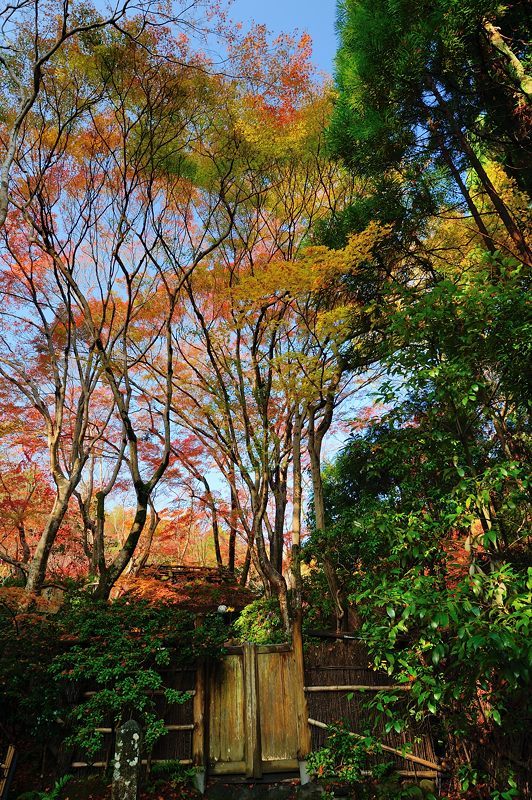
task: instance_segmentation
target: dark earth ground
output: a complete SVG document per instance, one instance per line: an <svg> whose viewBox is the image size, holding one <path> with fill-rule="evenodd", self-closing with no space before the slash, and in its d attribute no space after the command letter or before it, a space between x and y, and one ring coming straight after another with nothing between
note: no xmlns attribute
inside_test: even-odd
<svg viewBox="0 0 532 800"><path fill-rule="evenodd" d="M245 781L226 781L219 780L209 783L203 796L207 800L317 800L322 797L323 790L314 784L300 785L299 780L295 777L276 782L268 781L249 782ZM60 794L61 800L111 800L111 787L98 776L87 776L70 781ZM139 800L201 800L202 795L189 786L171 784L162 780L141 792ZM20 782L14 782L8 800L37 800L39 796L38 791L24 790ZM40 790L51 791L52 787L46 780Z"/></svg>
<svg viewBox="0 0 532 800"><path fill-rule="evenodd" d="M262 781L248 781L241 779L217 779L208 783L203 796L189 785L172 783L165 780L154 781L140 793L139 800L199 800L203 797L207 800L320 800L326 793L325 788L312 782L301 787L299 777L280 777L272 780L273 775ZM111 784L98 775L75 776L63 789L58 796L53 794L53 781L41 781L38 789L28 791L23 781L15 781L9 795L9 800L59 800L111 800ZM334 790L335 797L355 799L354 789L335 785ZM421 785L429 782L421 781L420 786L423 790L421 794L425 797L427 788ZM432 782L430 792L435 791ZM385 796L393 797L393 793Z"/></svg>

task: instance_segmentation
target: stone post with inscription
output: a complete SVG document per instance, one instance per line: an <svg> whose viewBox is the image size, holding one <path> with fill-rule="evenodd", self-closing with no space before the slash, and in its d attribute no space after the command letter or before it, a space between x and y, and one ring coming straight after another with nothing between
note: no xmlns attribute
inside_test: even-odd
<svg viewBox="0 0 532 800"><path fill-rule="evenodd" d="M139 776L141 753L141 731L137 722L130 720L121 726L118 730L116 736L115 752L113 768L112 800L138 800L138 792Z"/></svg>

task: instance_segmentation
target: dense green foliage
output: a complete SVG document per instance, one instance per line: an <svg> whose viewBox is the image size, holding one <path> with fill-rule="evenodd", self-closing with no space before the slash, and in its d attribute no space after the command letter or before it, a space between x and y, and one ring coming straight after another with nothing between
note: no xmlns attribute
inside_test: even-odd
<svg viewBox="0 0 532 800"><path fill-rule="evenodd" d="M235 634L242 642L251 642L257 644L272 644L285 642L287 638L283 626L277 598L263 598L258 599L244 608L234 623Z"/></svg>
<svg viewBox="0 0 532 800"><path fill-rule="evenodd" d="M149 752L155 742L164 732L163 722L156 710L154 692L162 691L168 703L184 703L191 695L164 686L163 671L167 668L194 664L197 658L206 657L216 658L222 651L227 630L219 615L207 616L201 625L195 627L193 614L162 604L155 606L139 600L120 599L111 603L99 602L85 595L74 595L62 609L60 615L31 614L2 620L0 650L0 685L2 693L3 723L12 736L34 741L45 735L47 742L64 741L81 752L89 761L94 759L102 745L103 736L96 728L115 727L133 717L143 728L145 749Z"/></svg>
<svg viewBox="0 0 532 800"><path fill-rule="evenodd" d="M339 9L340 48L337 59L338 99L329 133L330 147L368 187L367 196L317 232L333 248L374 215L390 226L389 235L372 263L346 278L346 287L359 302L367 330L357 329L350 366L362 372L369 364L378 365L383 377L344 450L323 473L327 529L314 532L306 546L307 561L325 552L335 568L342 594L354 608L375 666L410 691L378 693L368 704L383 716L385 732L408 730L409 721L430 721L439 734L458 796L517 797L511 741L518 739L529 718L532 598L532 561L530 557L530 371L532 316L527 295L530 287L530 247L524 235L530 186L530 65L524 41L530 19L525 5L443 0L433 3L345 0ZM338 766L339 750L332 739L330 759Z"/></svg>
<svg viewBox="0 0 532 800"><path fill-rule="evenodd" d="M355 740L342 726L335 725L329 727L327 743L324 747L310 755L307 762L307 768L328 786L325 797L334 797L334 784L349 785L356 793L358 800L419 800L435 800L435 787L433 781L423 780L403 786L394 768L393 762L381 762L377 765L371 765L371 757L382 753L380 743L369 732Z"/></svg>
<svg viewBox="0 0 532 800"><path fill-rule="evenodd" d="M326 549L347 594L362 621L361 634L368 645L376 669L386 670L394 682L410 687L406 707L403 692L378 694L370 704L384 715L386 731L406 729L409 721L437 717L444 741L455 739L496 741L524 728L529 715L532 600L532 569L527 547L530 508L528 392L521 360L530 350L530 326L522 268L508 261L500 263L496 282L481 265L472 272L442 278L421 293L398 289L401 300L388 319L387 379L380 388L374 417L355 435L324 476L328 529L310 538L307 554Z"/></svg>
<svg viewBox="0 0 532 800"><path fill-rule="evenodd" d="M442 169L449 170L449 158L456 159L456 166L465 169L473 167L464 133L471 134L471 144L501 161L522 186L530 191L529 138L527 104L532 86L520 75L519 66L525 71L530 65L525 44L530 26L530 17L524 1L505 5L493 0L443 0L413 3L409 0L346 0L340 3L339 19L341 46L337 58L337 74L340 96L331 133L334 145L354 168L366 175L379 175L383 167L400 166L411 181L408 190L415 189L417 197L438 187ZM491 25L500 30L515 61L496 48Z"/></svg>

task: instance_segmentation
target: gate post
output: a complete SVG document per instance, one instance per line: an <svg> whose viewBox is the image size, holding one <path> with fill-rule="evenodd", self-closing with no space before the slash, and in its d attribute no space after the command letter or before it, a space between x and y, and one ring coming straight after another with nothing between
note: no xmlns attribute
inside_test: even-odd
<svg viewBox="0 0 532 800"><path fill-rule="evenodd" d="M256 645L246 641L243 647L244 670L245 727L247 736L246 747L246 777L262 778L262 770L258 692L257 671L257 660Z"/></svg>
<svg viewBox="0 0 532 800"><path fill-rule="evenodd" d="M296 687L297 694L298 724L299 737L298 760L304 761L312 748L310 728L308 722L308 713L307 702L304 688L305 684L304 667L304 661L301 612L299 612L294 621L292 633L292 644L297 678Z"/></svg>
<svg viewBox="0 0 532 800"><path fill-rule="evenodd" d="M207 695L207 665L203 659L196 665L195 682L195 691L193 699L193 716L194 726L192 734L192 756L193 764L203 772L197 774L197 787L201 794L203 794L206 775L207 763L207 737L206 733Z"/></svg>

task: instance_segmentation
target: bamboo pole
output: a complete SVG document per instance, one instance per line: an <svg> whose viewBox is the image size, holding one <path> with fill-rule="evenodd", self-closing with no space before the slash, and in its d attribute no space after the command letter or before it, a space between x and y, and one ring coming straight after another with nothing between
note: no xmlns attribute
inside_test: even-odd
<svg viewBox="0 0 532 800"><path fill-rule="evenodd" d="M425 766L440 772L444 771L440 765L409 753L405 753L395 748L390 747L386 745L380 745L380 747L383 751L391 753L405 759L405 760ZM308 718L309 725L327 730L330 726L320 721ZM364 739L365 737L359 734L349 731L348 732L349 735L359 739Z"/></svg>
<svg viewBox="0 0 532 800"><path fill-rule="evenodd" d="M244 707L246 731L246 778L262 778L262 771L258 694L257 675L257 662L256 645L246 642L244 646Z"/></svg>
<svg viewBox="0 0 532 800"><path fill-rule="evenodd" d="M298 609L293 627L292 635L293 655L296 680L293 690L297 692L297 697L298 737L299 741L297 754L299 760L304 759L312 749L310 728L308 724L308 708L303 686L303 691L299 688L304 682L304 662L301 613Z"/></svg>
<svg viewBox="0 0 532 800"><path fill-rule="evenodd" d="M166 689L162 689L158 690L147 690L145 694L150 695L164 696L166 693ZM95 691L83 691L83 697L92 697L98 693ZM185 693L192 698L195 694L195 690L190 690L182 690L185 695Z"/></svg>
<svg viewBox="0 0 532 800"><path fill-rule="evenodd" d="M390 690L409 691L411 687L408 685L324 685L320 686L310 686L304 687L304 692L343 691L364 691L368 690L373 691Z"/></svg>
<svg viewBox="0 0 532 800"><path fill-rule="evenodd" d="M107 766L107 762L96 762L92 763L86 762L72 762L70 766L73 768L102 768ZM192 759L180 759L179 763L183 765L192 765L193 762ZM166 763L171 759L151 759L150 763ZM145 766L148 762L148 759L143 759L140 763Z"/></svg>
<svg viewBox="0 0 532 800"><path fill-rule="evenodd" d="M193 730L195 726L192 722L191 724L174 724L164 725L166 731L184 731ZM111 734L118 729L110 727L98 727L94 729L97 732L107 734Z"/></svg>

